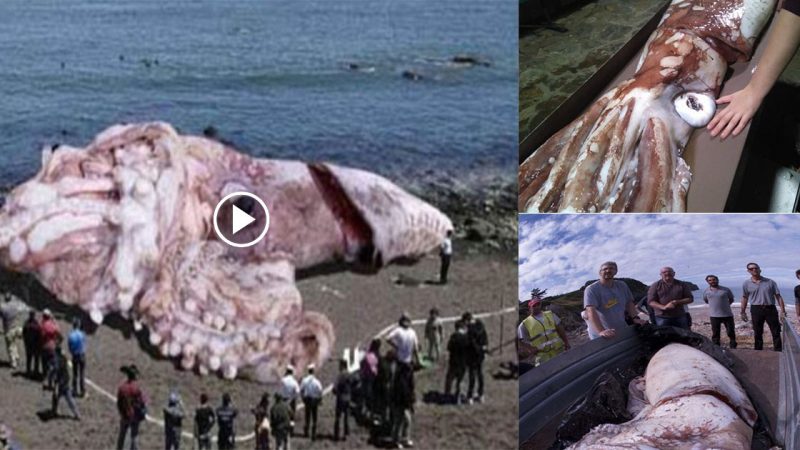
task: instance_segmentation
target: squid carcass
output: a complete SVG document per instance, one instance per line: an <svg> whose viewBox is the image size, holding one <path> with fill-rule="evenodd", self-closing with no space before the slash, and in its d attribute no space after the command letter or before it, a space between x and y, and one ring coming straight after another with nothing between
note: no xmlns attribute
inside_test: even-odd
<svg viewBox="0 0 800 450"><path fill-rule="evenodd" d="M253 159L215 141L198 137L180 135L166 122L111 126L85 148L62 147L43 150L43 168L30 180L14 188L0 213L0 263L11 269L34 274L60 301L80 306L98 324L110 313L118 313L149 329L149 340L163 355L178 359L183 367L205 373L216 370L228 379L243 373L262 381L274 380L288 364L322 363L332 350L335 335L330 321L321 314L304 311L295 280L295 270L325 266L327 271L339 267L373 271L397 259L412 260L437 247L453 224L443 213L376 174L327 164ZM227 194L247 190L263 199L271 213L267 236L251 248L226 246L216 235L212 224L215 205ZM260 234L245 227L239 234Z"/></svg>
<svg viewBox="0 0 800 450"><path fill-rule="evenodd" d="M676 449L708 449L745 450L750 448L753 432L752 428L758 416L745 391L730 371L705 353L683 344L670 344L655 354L648 365L643 379L639 378L631 382L631 389L640 389L645 401L644 407L631 421L621 424L603 424L595 428L569 449Z"/></svg>
<svg viewBox="0 0 800 450"><path fill-rule="evenodd" d="M519 171L519 210L527 212L680 212L686 210L686 197L691 179L690 169L682 157L683 150L694 128L706 126L716 112L715 100L729 64L750 58L757 38L774 9L775 0L673 0L644 49L633 76L602 96L579 117L548 140L521 164Z"/></svg>

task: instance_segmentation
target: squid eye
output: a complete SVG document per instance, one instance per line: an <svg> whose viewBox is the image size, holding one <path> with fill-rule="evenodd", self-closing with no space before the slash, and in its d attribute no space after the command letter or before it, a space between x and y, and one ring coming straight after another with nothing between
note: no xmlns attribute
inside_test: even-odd
<svg viewBox="0 0 800 450"><path fill-rule="evenodd" d="M688 124L693 127L698 128L707 125L713 117L716 110L716 105L714 97L709 92L685 92L679 95L673 100L673 104L678 115Z"/></svg>

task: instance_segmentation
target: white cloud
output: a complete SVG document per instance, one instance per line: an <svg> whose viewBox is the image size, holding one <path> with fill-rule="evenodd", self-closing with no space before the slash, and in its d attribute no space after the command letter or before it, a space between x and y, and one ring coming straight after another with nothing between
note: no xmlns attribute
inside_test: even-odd
<svg viewBox="0 0 800 450"><path fill-rule="evenodd" d="M703 288L705 275L713 273L719 276L721 283L737 290L747 277L746 264L751 261L760 264L764 276L772 278L784 289L797 283L794 273L800 266L796 253L800 246L800 215L736 214L669 214L653 215L631 214L597 215L584 214L574 215L559 214L555 215L520 215L519 295L523 300L534 287L548 289L548 295L573 291L591 279L596 279L599 266L603 261L612 260L619 264L618 276L634 278L646 283L657 281L660 267L670 266L675 269L677 278L693 282ZM793 298L792 292L784 292L784 298Z"/></svg>

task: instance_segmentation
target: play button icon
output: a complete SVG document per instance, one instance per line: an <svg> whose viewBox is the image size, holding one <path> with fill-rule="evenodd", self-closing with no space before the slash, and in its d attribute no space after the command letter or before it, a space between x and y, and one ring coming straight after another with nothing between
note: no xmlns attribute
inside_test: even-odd
<svg viewBox="0 0 800 450"><path fill-rule="evenodd" d="M269 228L269 222L270 218L268 208L263 200L249 192L239 191L226 195L215 207L213 218L214 229L220 239L231 246L242 248L254 245L264 238Z"/></svg>
<svg viewBox="0 0 800 450"><path fill-rule="evenodd" d="M241 210L239 207L234 204L232 207L233 208L232 215L232 234L236 234L240 230L256 220L255 218Z"/></svg>

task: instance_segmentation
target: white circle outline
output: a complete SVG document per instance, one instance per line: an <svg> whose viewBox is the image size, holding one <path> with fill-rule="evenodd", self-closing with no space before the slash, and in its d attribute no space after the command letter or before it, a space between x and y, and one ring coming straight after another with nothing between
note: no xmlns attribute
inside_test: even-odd
<svg viewBox="0 0 800 450"><path fill-rule="evenodd" d="M238 191L229 194L219 201L215 208L213 216L213 223L215 231L218 237L228 244L234 247L243 248L249 247L254 245L264 238L270 226L270 213L264 201L252 193L242 191ZM261 206L265 212L266 222L264 229L258 237L252 241L247 243L241 244L230 241L222 234L219 228L217 219L219 210L222 204L231 198L236 196L246 196L255 199Z"/></svg>

